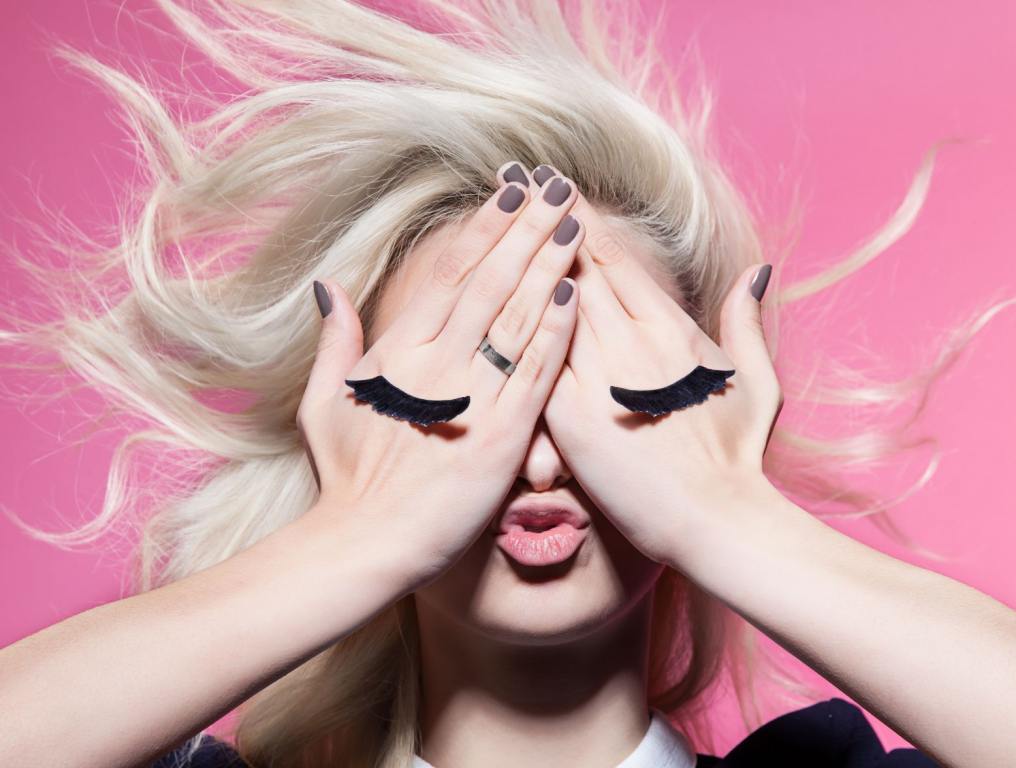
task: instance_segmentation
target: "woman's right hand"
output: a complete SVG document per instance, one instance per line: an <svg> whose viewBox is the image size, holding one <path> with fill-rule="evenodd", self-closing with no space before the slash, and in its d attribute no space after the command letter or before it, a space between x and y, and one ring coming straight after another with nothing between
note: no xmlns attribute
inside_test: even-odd
<svg viewBox="0 0 1016 768"><path fill-rule="evenodd" d="M407 309L363 356L361 324L346 295L334 281L327 281L332 307L323 321L319 349L297 418L322 487L319 502L299 519L224 560L161 587L87 610L0 650L0 765L142 766L368 621L396 598L436 577L468 547L492 516L515 479L536 423L563 362L575 322L577 296L560 307L550 299L561 277L568 272L583 232L564 247L550 237L576 199L575 187L557 207L538 198L509 213L496 208L505 186L483 205L439 259ZM353 398L343 379L371 377L379 372L417 396L440 398L469 394L469 408L450 422L424 429L383 416ZM485 333L500 352L521 362L509 378L475 351Z"/></svg>
<svg viewBox="0 0 1016 768"><path fill-rule="evenodd" d="M574 231L577 221L567 215L577 196L574 182L560 177L543 185L503 184L468 221L435 262L405 309L364 355L362 327L356 311L337 281L322 280L327 296L316 288L324 316L317 356L296 418L320 488L320 501L306 514L340 535L354 533L398 567L407 593L430 582L456 561L485 528L511 488L526 453L536 423L563 364L575 324L578 300L576 283L566 278L585 233L582 225L564 245L556 243L554 233ZM371 378L380 374L400 388L419 397L442 399L470 395L469 408L449 422L423 427L376 413L368 404L357 401L343 380ZM496 350L518 365L508 377L477 351L485 334Z"/></svg>

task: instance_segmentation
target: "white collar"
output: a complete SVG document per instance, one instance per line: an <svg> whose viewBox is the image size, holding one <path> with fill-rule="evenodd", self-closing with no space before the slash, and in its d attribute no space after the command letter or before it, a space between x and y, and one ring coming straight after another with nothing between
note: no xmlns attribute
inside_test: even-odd
<svg viewBox="0 0 1016 768"><path fill-rule="evenodd" d="M642 740L628 756L615 768L696 768L696 755L685 736L673 726L662 712L654 708L650 708L650 724ZM436 768L416 753L413 758L412 768Z"/></svg>

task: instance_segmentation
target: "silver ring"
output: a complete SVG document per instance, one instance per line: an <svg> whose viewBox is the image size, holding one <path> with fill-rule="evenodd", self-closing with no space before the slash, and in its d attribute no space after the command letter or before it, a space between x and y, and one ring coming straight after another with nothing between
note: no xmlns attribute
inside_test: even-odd
<svg viewBox="0 0 1016 768"><path fill-rule="evenodd" d="M485 336L478 348L481 354L495 366L505 374L510 376L516 368L516 364L505 357L496 351Z"/></svg>

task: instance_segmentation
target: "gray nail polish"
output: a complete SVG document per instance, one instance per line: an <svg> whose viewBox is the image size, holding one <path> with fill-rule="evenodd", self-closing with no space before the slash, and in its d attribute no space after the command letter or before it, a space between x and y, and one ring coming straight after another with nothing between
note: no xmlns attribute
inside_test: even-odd
<svg viewBox="0 0 1016 768"><path fill-rule="evenodd" d="M523 169L518 163L513 163L503 174L504 182L516 182L528 187L529 185L529 180Z"/></svg>
<svg viewBox="0 0 1016 768"><path fill-rule="evenodd" d="M544 192L543 196L545 201L552 205L560 205L571 195L571 185L562 178L558 177L553 179Z"/></svg>
<svg viewBox="0 0 1016 768"><path fill-rule="evenodd" d="M566 215L566 217L561 221L554 234L553 239L556 244L565 245L571 242L579 231L579 223L577 219L570 215Z"/></svg>
<svg viewBox="0 0 1016 768"><path fill-rule="evenodd" d="M502 192L498 199L497 205L499 209L507 213L515 212L524 200L525 194L519 187L511 186L507 186Z"/></svg>
<svg viewBox="0 0 1016 768"><path fill-rule="evenodd" d="M320 282L316 280L313 283L315 297L322 317L326 317L332 310L332 302L327 288Z"/></svg>
<svg viewBox="0 0 1016 768"><path fill-rule="evenodd" d="M554 302L559 305L566 305L573 293L573 286L568 280L562 279L559 283L555 290L553 298Z"/></svg>
<svg viewBox="0 0 1016 768"><path fill-rule="evenodd" d="M758 272L752 282L750 288L751 293L756 300L761 301L768 284L772 269L772 264L765 264Z"/></svg>
<svg viewBox="0 0 1016 768"><path fill-rule="evenodd" d="M554 170L545 164L541 164L533 170L533 178L540 187L549 179L556 175Z"/></svg>

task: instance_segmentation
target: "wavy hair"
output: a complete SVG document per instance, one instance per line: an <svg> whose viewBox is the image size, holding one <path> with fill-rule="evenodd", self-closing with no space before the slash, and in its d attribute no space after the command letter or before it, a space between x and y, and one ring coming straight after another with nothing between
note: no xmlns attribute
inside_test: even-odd
<svg viewBox="0 0 1016 768"><path fill-rule="evenodd" d="M43 281L58 316L42 322L12 315L1 341L54 354L58 367L104 393L113 412L141 417L116 450L100 512L70 531L43 531L15 519L28 534L62 547L84 546L124 524L135 538L132 590L146 591L220 562L303 514L315 500L316 486L296 430L295 415L313 360L319 325L310 282L325 275L339 280L359 310L369 339L374 301L415 241L441 225L463 219L494 191L494 173L508 159L551 164L570 177L611 222L645 239L685 297L685 309L716 340L722 299L741 270L763 260L776 265L764 308L769 343L788 404L805 403L867 408L846 437L820 438L776 424L766 456L766 473L773 482L811 507L832 502L874 519L899 538L885 510L928 482L937 462L900 498L881 499L836 476L839 469L867 467L933 440L884 423L887 412L917 400L908 428L924 408L929 388L999 305L960 325L925 368L904 380L877 381L837 361L813 360L812 372L792 375L776 355L780 310L860 270L909 230L925 199L938 146L930 148L899 208L868 242L832 266L792 286L779 285L791 243L764 243L760 215L726 173L710 137L712 91L700 77L683 93L655 45L658 25L635 17L631 3L585 0L565 5L537 0L423 0L402 17L344 0L158 0L180 35L206 56L233 87L228 95L186 90L62 45L57 54L101 85L122 105L144 175L125 197L119 229L107 244L79 236L69 227L38 231L47 246L68 257L58 269L17 254L24 268ZM419 665L413 595L244 702L234 736L242 755L254 766L407 766L418 743ZM756 693L763 672L801 696L808 690L757 651L757 631L676 571L667 570L655 588L650 703L666 712L700 751L713 750L706 695L725 670L732 678L747 728L763 720ZM833 372L833 387L815 383L816 370Z"/></svg>

